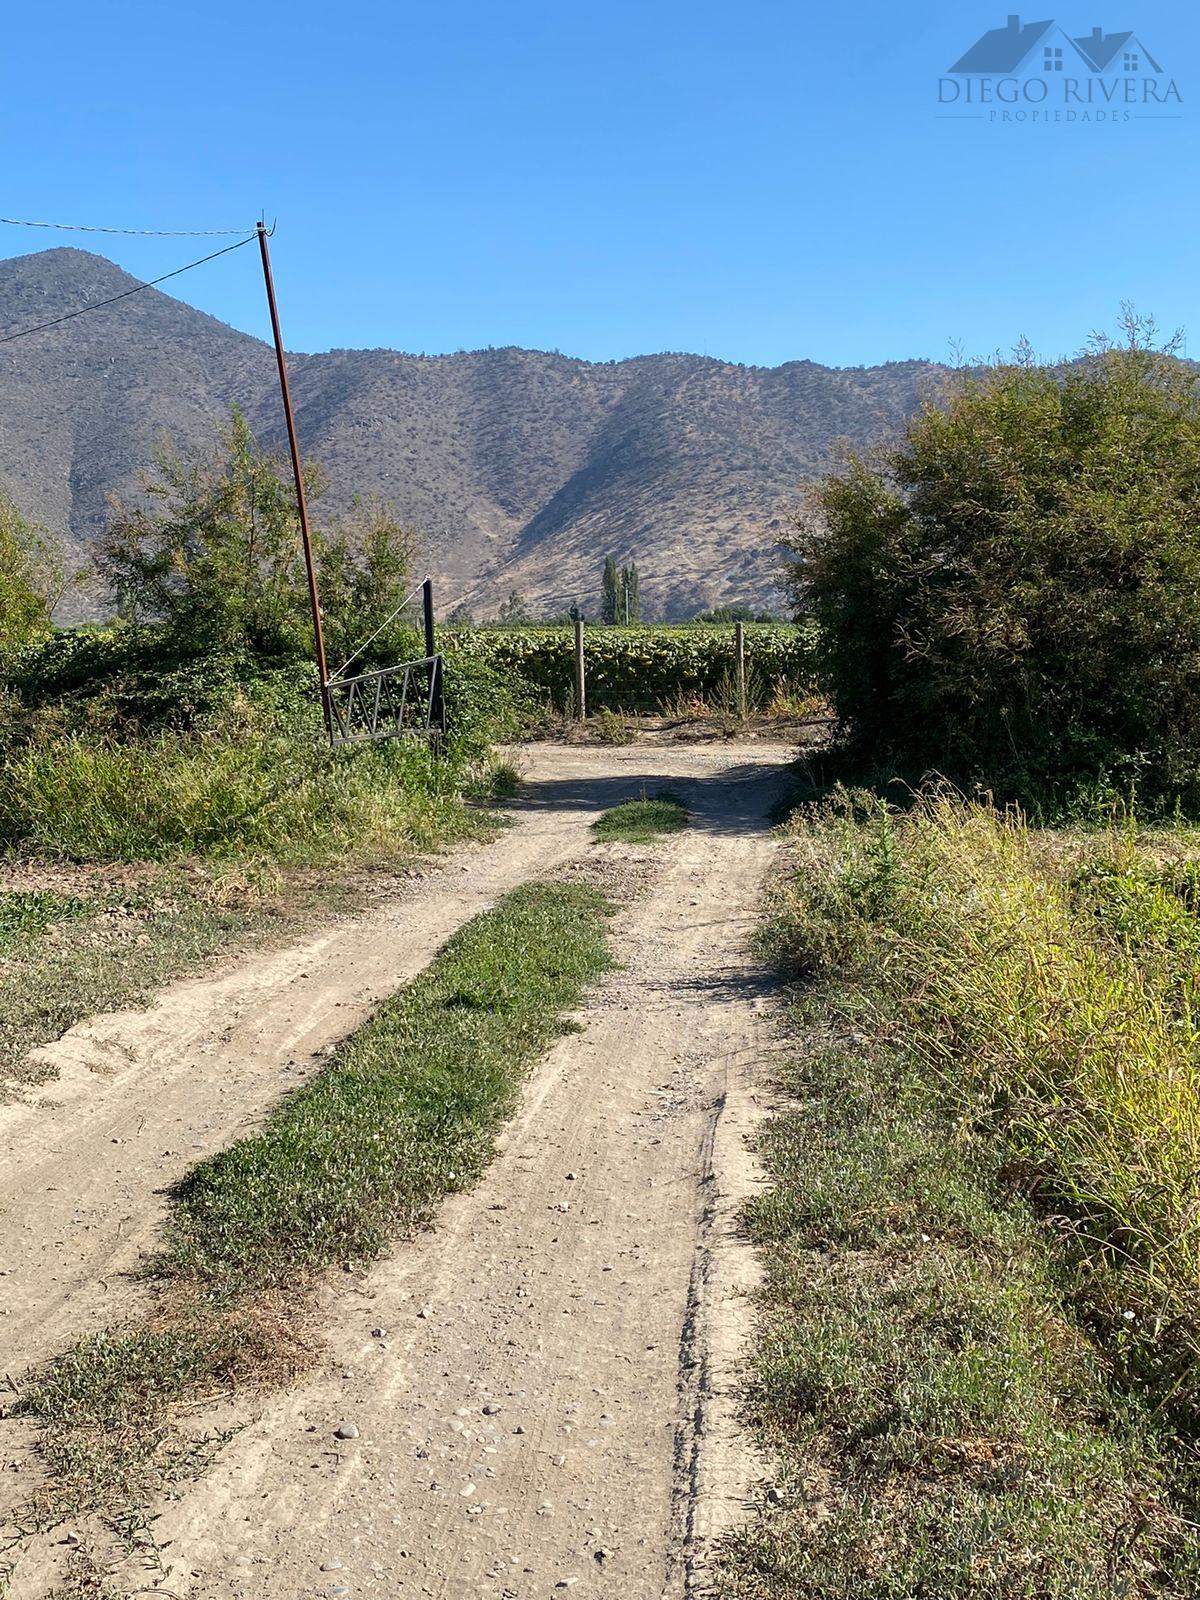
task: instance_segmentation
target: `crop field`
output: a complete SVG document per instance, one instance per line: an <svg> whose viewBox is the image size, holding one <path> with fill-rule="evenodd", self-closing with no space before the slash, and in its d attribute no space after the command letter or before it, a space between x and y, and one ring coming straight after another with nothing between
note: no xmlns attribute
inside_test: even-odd
<svg viewBox="0 0 1200 1600"><path fill-rule="evenodd" d="M585 630L586 691L589 708L616 711L665 711L692 701L730 710L736 701L734 635L732 626L655 624L635 627L593 627ZM574 639L569 627L528 627L445 630L450 659L480 660L501 673L511 674L559 709L571 708L574 691ZM778 698L797 700L813 696L814 640L810 632L792 625L748 624L745 629L746 665L750 703L762 709Z"/></svg>

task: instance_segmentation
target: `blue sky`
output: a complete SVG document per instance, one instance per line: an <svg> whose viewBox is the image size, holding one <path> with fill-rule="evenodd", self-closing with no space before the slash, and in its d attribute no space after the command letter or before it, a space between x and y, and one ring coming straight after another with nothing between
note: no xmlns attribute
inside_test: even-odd
<svg viewBox="0 0 1200 1600"><path fill-rule="evenodd" d="M946 354L955 340L969 357L1008 347L1023 334L1048 356L1072 352L1094 328L1113 325L1122 298L1189 332L1200 355L1200 7L1112 0L1062 0L1067 30L1134 28L1183 93L1180 118L1107 127L1009 126L937 118L936 78L1015 3L829 6L700 0L508 0L508 4L313 4L311 0L99 5L63 0L53 8L13 7L6 19L2 213L14 216L181 228L252 224L262 209L279 221L274 247L287 341L295 349L383 345L426 353L514 343L602 360L672 348L765 365L804 357L840 365ZM178 280L174 293L249 332L267 332L255 259L248 249ZM15 254L64 241L105 252L138 276L152 276L203 252L190 241L92 240L3 229L0 253Z"/></svg>

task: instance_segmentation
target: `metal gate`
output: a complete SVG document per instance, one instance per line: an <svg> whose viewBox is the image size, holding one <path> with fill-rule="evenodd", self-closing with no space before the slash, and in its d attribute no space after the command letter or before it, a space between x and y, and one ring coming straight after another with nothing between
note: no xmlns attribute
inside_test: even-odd
<svg viewBox="0 0 1200 1600"><path fill-rule="evenodd" d="M330 680L327 689L331 744L338 745L412 735L444 734L446 725L442 691L443 658L440 652L421 659L349 677Z"/></svg>

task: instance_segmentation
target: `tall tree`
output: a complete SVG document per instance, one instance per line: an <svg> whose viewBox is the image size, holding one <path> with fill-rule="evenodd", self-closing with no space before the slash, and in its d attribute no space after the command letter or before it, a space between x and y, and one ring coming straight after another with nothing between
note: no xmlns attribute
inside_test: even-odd
<svg viewBox="0 0 1200 1600"><path fill-rule="evenodd" d="M515 589L500 606L497 618L499 624L505 626L527 626L532 620L525 598Z"/></svg>
<svg viewBox="0 0 1200 1600"><path fill-rule="evenodd" d="M133 505L114 499L109 523L96 562L121 610L133 619L159 622L177 639L198 650L244 648L263 655L283 655L310 649L311 629L294 489L286 466L259 446L244 416L236 410L210 449L184 454L163 443ZM382 501L357 501L349 513L313 530L330 658L347 655L388 618L405 596L415 537ZM317 501L324 486L322 475L311 464L304 469L310 500ZM385 631L375 648L386 652L390 636Z"/></svg>
<svg viewBox="0 0 1200 1600"><path fill-rule="evenodd" d="M1081 360L1043 367L1022 349L1014 362L962 377L941 405L926 407L883 457L855 458L818 486L797 529L790 577L799 618L818 623L821 672L848 740L877 768L891 761L903 771L938 774L1041 806L1096 793L1137 793L1138 806L1180 802L1200 814L1200 542L1196 535L1196 484L1200 482L1200 401L1192 368L1151 347L1152 326L1128 312L1122 349L1098 341Z"/></svg>
<svg viewBox="0 0 1200 1600"><path fill-rule="evenodd" d="M622 570L620 576L621 604L621 620L631 624L640 621L640 605L639 578L636 566L632 562Z"/></svg>
<svg viewBox="0 0 1200 1600"><path fill-rule="evenodd" d="M620 596L620 581L617 567L613 557L607 556L604 564L602 586L602 622L609 624L617 623L618 619Z"/></svg>

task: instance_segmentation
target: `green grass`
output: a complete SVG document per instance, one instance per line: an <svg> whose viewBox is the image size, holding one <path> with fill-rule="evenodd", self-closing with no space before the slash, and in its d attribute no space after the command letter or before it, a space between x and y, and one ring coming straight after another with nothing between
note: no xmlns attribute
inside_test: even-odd
<svg viewBox="0 0 1200 1600"><path fill-rule="evenodd" d="M52 1501L59 1508L109 1504L152 1492L193 1446L170 1423L176 1403L255 1382L283 1381L308 1358L303 1331L306 1294L324 1268L370 1261L395 1239L429 1220L441 1198L474 1182L491 1156L495 1134L516 1103L526 1071L548 1045L572 1026L568 1018L589 983L607 968L606 918L611 908L598 892L584 885L523 886L457 933L423 976L383 1006L338 1052L320 1076L281 1103L260 1131L197 1167L174 1197L163 1250L147 1267L158 1289L156 1308L144 1324L90 1338L54 1362L26 1392L22 1407L42 1422Z"/></svg>
<svg viewBox="0 0 1200 1600"><path fill-rule="evenodd" d="M393 1233L426 1219L431 1201L473 1182L490 1155L492 1136L514 1105L526 1068L564 1028L564 1014L577 1004L584 986L607 966L603 928L604 901L597 891L580 885L524 886L454 937L426 975L381 1008L324 1073L281 1106L261 1132L198 1167L179 1193L158 1271L224 1294L283 1285L296 1275L348 1259L371 1259Z"/></svg>
<svg viewBox="0 0 1200 1600"><path fill-rule="evenodd" d="M85 899L47 890L0 891L0 957L28 947L29 943L55 924L86 915L93 905Z"/></svg>
<svg viewBox="0 0 1200 1600"><path fill-rule="evenodd" d="M682 801L670 791L662 791L651 797L646 796L620 804L604 812L592 825L596 839L605 842L620 841L632 843L641 843L687 828L688 812Z"/></svg>
<svg viewBox="0 0 1200 1600"><path fill-rule="evenodd" d="M164 627L116 627L60 633L13 666L0 710L0 852L81 861L261 861L308 866L379 859L436 847L480 829L470 801L502 797L510 778L490 755L489 743L519 726L527 699L483 663L463 659L447 674L445 688L449 733L436 752L419 736L329 750L322 726L312 666L302 660L261 658L245 651L196 653Z"/></svg>
<svg viewBox="0 0 1200 1600"><path fill-rule="evenodd" d="M789 1106L767 1127L762 1150L773 1186L750 1207L749 1226L768 1268L748 1407L778 1464L773 1504L723 1548L718 1592L726 1600L985 1600L1110 1600L1192 1596L1200 1579L1200 1540L1172 1505L1172 1463L1149 1419L1111 1390L1105 1360L1072 1317L1060 1258L1025 1201L1013 1191L1001 1153L950 1114L907 1057L876 1043L868 1055L843 1041L861 1035L862 1013L842 1014L843 1042L827 1039L838 1001L825 989L809 1002L823 1039L782 1075Z"/></svg>
<svg viewBox="0 0 1200 1600"><path fill-rule="evenodd" d="M878 1026L902 1029L927 1076L958 1115L982 1120L1044 1212L1062 1218L1062 1247L1075 1261L1079 1313L1106 1347L1125 1384L1155 1397L1187 1434L1200 1436L1200 1015L1194 999L1198 949L1191 863L1200 837L1183 829L1147 835L1132 827L1037 833L1017 815L936 796L898 817L880 807L846 808L798 828L799 872L783 910L791 947L811 968L853 971L877 992Z"/></svg>
<svg viewBox="0 0 1200 1600"><path fill-rule="evenodd" d="M763 1145L774 1188L751 1208L750 1225L769 1268L751 1408L782 1465L782 1507L728 1545L724 1593L739 1600L907 1600L911 1596L984 1596L1002 1600L1137 1600L1200 1593L1200 1219L1200 1018L1193 998L1200 957L1200 835L1182 826L1147 833L1126 817L1111 826L1035 831L1018 815L936 792L896 814L869 794L841 795L792 819L786 880L777 886L764 946L802 984L810 1049L787 1077L793 1106L769 1126Z"/></svg>
<svg viewBox="0 0 1200 1600"><path fill-rule="evenodd" d="M305 730L290 735L253 720L244 728L120 737L83 733L37 737L13 744L0 755L0 844L24 853L83 861L173 860L190 857L259 859L286 864L315 864L349 858L376 859L400 852L432 848L470 833L477 824L463 798L488 780L474 757L435 756L421 740L398 740L336 752L322 746Z"/></svg>

